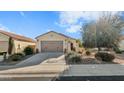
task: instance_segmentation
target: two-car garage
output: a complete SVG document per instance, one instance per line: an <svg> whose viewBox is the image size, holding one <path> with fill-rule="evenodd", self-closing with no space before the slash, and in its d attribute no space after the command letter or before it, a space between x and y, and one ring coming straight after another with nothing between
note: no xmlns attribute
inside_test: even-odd
<svg viewBox="0 0 124 93"><path fill-rule="evenodd" d="M78 45L76 39L69 37L61 33L56 32L52 31L45 33L36 37L37 43L36 42L36 47L37 51L42 53L43 52L70 52L71 50L71 46L73 46L77 52L78 48Z"/></svg>
<svg viewBox="0 0 124 93"><path fill-rule="evenodd" d="M44 52L63 52L63 41L41 41L41 51Z"/></svg>

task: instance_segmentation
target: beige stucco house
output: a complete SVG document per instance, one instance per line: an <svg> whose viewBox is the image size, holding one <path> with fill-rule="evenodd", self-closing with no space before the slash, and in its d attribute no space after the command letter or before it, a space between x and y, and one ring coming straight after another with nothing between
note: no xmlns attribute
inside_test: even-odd
<svg viewBox="0 0 124 93"><path fill-rule="evenodd" d="M33 39L23 36L15 34L10 32L5 32L7 31L0 30L0 52L7 52L8 53L10 46L11 48L11 54L18 53L23 51L25 47L30 46L35 47L36 43ZM11 41L11 45L10 43Z"/></svg>
<svg viewBox="0 0 124 93"><path fill-rule="evenodd" d="M36 45L36 49L38 49L40 53L41 52L69 52L73 50L77 51L78 53L79 49L79 44L78 44L76 39L70 37L63 34L52 31L51 31L49 32L48 32L37 37L36 38L37 42Z"/></svg>

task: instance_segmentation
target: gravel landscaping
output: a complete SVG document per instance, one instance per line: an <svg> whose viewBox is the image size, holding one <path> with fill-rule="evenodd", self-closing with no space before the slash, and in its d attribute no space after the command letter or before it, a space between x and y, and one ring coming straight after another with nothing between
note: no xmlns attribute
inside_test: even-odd
<svg viewBox="0 0 124 93"><path fill-rule="evenodd" d="M101 57L97 56L94 55L96 54L84 55L86 54L81 55L77 53L73 52L71 53L69 53L65 55L66 64L70 65L83 64L124 64L124 54L116 54L108 55L103 52L102 56ZM113 55L114 57L114 58L110 60L108 59L112 58ZM105 58L104 59L104 60L101 59Z"/></svg>
<svg viewBox="0 0 124 93"><path fill-rule="evenodd" d="M81 64L117 64L113 62L111 62L99 61L94 58L83 58Z"/></svg>
<svg viewBox="0 0 124 93"><path fill-rule="evenodd" d="M77 63L80 64L117 64L117 62L110 62L100 61L95 58L92 56L82 56L82 58L80 62ZM72 65L78 64L76 63L69 63ZM68 63L67 62L67 64L68 64Z"/></svg>

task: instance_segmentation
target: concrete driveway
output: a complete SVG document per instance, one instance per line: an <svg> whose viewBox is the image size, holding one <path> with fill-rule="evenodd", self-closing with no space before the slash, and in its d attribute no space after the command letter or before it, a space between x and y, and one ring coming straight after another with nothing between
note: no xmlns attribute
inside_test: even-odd
<svg viewBox="0 0 124 93"><path fill-rule="evenodd" d="M27 81L33 80L37 81L38 80L46 81L47 79L47 81L51 80L55 80L56 78L57 77L67 69L68 69L68 67L65 62L64 57L64 55L61 56L57 58L52 58L48 59L37 65L25 67L17 68L15 68L7 70L0 71L0 81L3 80L13 80L11 81L15 80L13 81L18 80L23 80L21 81L27 80L25 81L29 80ZM53 57L52 55L51 57Z"/></svg>
<svg viewBox="0 0 124 93"><path fill-rule="evenodd" d="M4 70L11 69L24 67L29 66L37 65L48 59L52 58L56 58L64 54L62 53L57 52L55 53L40 53L33 56L15 65L7 66L0 66L0 70Z"/></svg>
<svg viewBox="0 0 124 93"><path fill-rule="evenodd" d="M0 55L0 62L3 61L3 56Z"/></svg>
<svg viewBox="0 0 124 93"><path fill-rule="evenodd" d="M15 65L21 67L28 66L37 65L44 61L45 60L51 58L56 58L64 54L60 52L56 52L52 53L40 53L33 56Z"/></svg>

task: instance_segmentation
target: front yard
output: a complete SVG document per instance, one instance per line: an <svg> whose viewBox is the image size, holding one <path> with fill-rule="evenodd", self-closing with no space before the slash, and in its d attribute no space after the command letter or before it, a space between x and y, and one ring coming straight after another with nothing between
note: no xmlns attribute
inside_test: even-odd
<svg viewBox="0 0 124 93"><path fill-rule="evenodd" d="M81 54L72 52L73 53L69 53L65 55L65 59L67 64L71 65L78 64L124 64L124 53L120 54L119 54L113 53L115 54L110 54L108 55L103 53L103 54L99 56L101 57L95 57L95 54L87 54L89 55L85 54ZM105 60L102 60L103 59Z"/></svg>
<svg viewBox="0 0 124 93"><path fill-rule="evenodd" d="M3 65L1 66L6 65L14 65L23 61L24 60L28 59L28 58L33 56L35 54L33 50L34 49L29 46L27 46L24 50L23 52L19 53L10 54L9 57L6 52L6 54L4 53L0 53L0 65Z"/></svg>
<svg viewBox="0 0 124 93"><path fill-rule="evenodd" d="M30 55L27 55L21 58L20 60L14 61L10 59L3 60L3 59L1 55L0 66L15 65L23 61L24 60L25 60L33 56L34 54Z"/></svg>

